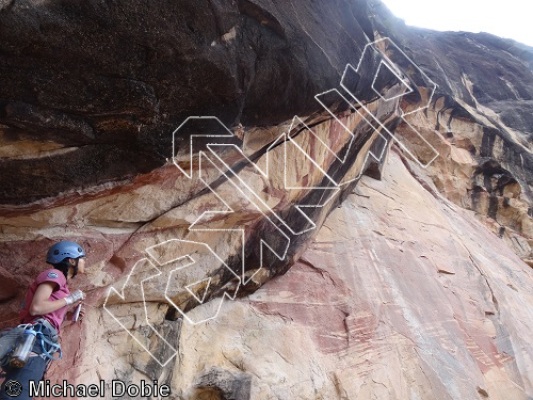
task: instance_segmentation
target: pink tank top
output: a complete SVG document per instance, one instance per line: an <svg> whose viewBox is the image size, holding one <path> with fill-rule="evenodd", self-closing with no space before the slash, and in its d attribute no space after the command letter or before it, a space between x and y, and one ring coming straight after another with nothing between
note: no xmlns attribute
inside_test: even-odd
<svg viewBox="0 0 533 400"><path fill-rule="evenodd" d="M66 283L66 279L62 272L56 269L49 269L40 273L38 276L28 289L20 315L21 323L29 323L40 318L45 318L60 332L60 326L63 321L68 308L67 306L60 308L60 309L50 313L38 316L31 316L29 311L33 298L38 286L43 283L48 282L55 283L53 291L49 298L50 301L66 298L70 293Z"/></svg>

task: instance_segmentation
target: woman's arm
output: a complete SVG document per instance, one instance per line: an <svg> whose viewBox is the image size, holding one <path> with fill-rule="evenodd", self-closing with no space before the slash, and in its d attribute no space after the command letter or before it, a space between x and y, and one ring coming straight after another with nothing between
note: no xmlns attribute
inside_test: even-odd
<svg viewBox="0 0 533 400"><path fill-rule="evenodd" d="M62 308L67 305L67 301L64 299L53 300L49 300L52 293L56 284L49 282L44 282L38 286L29 309L30 316L35 316L44 315L53 312Z"/></svg>

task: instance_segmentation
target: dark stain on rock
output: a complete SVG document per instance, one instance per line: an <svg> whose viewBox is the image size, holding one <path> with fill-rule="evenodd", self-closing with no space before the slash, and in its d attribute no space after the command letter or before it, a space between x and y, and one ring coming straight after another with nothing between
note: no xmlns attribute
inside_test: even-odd
<svg viewBox="0 0 533 400"><path fill-rule="evenodd" d="M480 152L480 157L492 157L493 153L493 150L497 134L498 131L493 128L483 127L483 134L481 147Z"/></svg>
<svg viewBox="0 0 533 400"><path fill-rule="evenodd" d="M488 215L489 217L494 219L495 221L497 218L497 213L499 204L498 197L493 195L492 194L489 198L489 202Z"/></svg>
<svg viewBox="0 0 533 400"><path fill-rule="evenodd" d="M156 358L150 357L146 365L141 361L134 360L133 365L135 369L144 373L153 380L159 380L163 373L164 369L172 368L175 364L171 362L168 367L161 366L161 364L154 359L165 361L171 358L174 354L175 350L169 346L147 326L142 326L138 329L146 330L145 335L151 339L149 351ZM165 319L158 325L154 327L158 333L177 349L179 345L179 341L183 320L179 319L171 321ZM172 371L170 371L170 376L172 376Z"/></svg>
<svg viewBox="0 0 533 400"><path fill-rule="evenodd" d="M511 174L508 172L504 174L498 178L496 186L496 190L499 192L500 196L503 196L504 194L505 189L507 186L514 185L518 184L517 180L512 176L508 175Z"/></svg>
<svg viewBox="0 0 533 400"><path fill-rule="evenodd" d="M477 391L482 397L486 398L490 397L489 396L488 392L480 387L477 387Z"/></svg>
<svg viewBox="0 0 533 400"><path fill-rule="evenodd" d="M116 144L100 144L83 146L54 156L30 159L0 160L0 204L20 205L55 196L59 193L64 193L73 188L82 188L95 187L116 180L118 175L124 181L138 174L146 173L161 165L161 159L135 146L135 144L128 146Z"/></svg>
<svg viewBox="0 0 533 400"><path fill-rule="evenodd" d="M216 367L213 367L206 373L200 376L196 381L193 394L191 398L197 400L205 399L216 400L251 400L252 377L249 373L231 371Z"/></svg>
<svg viewBox="0 0 533 400"><path fill-rule="evenodd" d="M518 183L517 179L513 176L511 172L505 168L495 159L489 159L481 163L474 172L473 177L475 180L479 175L483 175L483 185L487 192L502 196L506 187L510 185L514 185Z"/></svg>
<svg viewBox="0 0 533 400"><path fill-rule="evenodd" d="M481 193L485 192L485 191L482 187L475 185L470 192L470 195L472 203L472 209L474 210L478 210L479 208L479 203L481 195Z"/></svg>

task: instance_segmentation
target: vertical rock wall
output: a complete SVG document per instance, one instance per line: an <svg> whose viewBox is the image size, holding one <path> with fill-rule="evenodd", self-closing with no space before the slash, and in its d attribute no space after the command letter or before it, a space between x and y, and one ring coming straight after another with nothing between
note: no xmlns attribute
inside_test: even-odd
<svg viewBox="0 0 533 400"><path fill-rule="evenodd" d="M82 325L66 323L63 336L64 360L54 363L47 378L85 384L103 381L109 390L113 378L134 383L146 380L170 385L173 399L406 399L527 399L533 396L531 335L533 234L531 133L533 51L490 36L431 32L406 28L376 1L316 2L223 1L142 3L51 2L46 4L18 1L0 4L0 140L0 325L13 325L26 287L44 266L43 255L53 242L66 237L80 242L88 252L88 274L70 282L88 293L86 318ZM365 52L375 39L383 53ZM218 118L185 120L193 114ZM381 63L385 53L396 67Z"/></svg>

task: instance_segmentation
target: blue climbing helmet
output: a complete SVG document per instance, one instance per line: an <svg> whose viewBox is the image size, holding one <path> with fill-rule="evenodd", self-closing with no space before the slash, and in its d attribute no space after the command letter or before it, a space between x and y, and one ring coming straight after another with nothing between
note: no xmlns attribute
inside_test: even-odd
<svg viewBox="0 0 533 400"><path fill-rule="evenodd" d="M81 257L85 257L85 252L82 247L78 244L74 242L68 241L62 241L57 243L50 247L47 254L46 262L53 265L58 264L65 260L65 258L70 258L77 259Z"/></svg>

